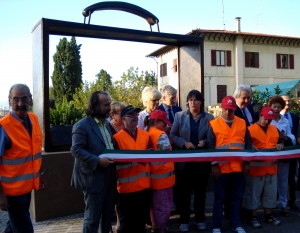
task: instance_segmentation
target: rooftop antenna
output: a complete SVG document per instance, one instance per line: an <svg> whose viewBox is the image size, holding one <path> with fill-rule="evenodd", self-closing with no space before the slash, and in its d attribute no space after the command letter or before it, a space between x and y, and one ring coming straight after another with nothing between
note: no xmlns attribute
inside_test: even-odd
<svg viewBox="0 0 300 233"><path fill-rule="evenodd" d="M224 0L222 0L222 8L223 22L223 30L225 30L225 23L224 10Z"/></svg>

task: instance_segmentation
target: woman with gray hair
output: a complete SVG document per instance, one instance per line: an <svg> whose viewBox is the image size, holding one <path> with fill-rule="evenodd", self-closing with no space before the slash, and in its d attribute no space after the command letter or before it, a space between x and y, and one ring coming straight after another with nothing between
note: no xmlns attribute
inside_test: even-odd
<svg viewBox="0 0 300 233"><path fill-rule="evenodd" d="M143 104L146 108L142 111L139 114L137 127L144 130L145 128L144 119L145 121L146 116L151 115L149 114L158 108L159 102L161 98L161 93L155 88L151 86L148 86L144 88L142 92L142 98Z"/></svg>

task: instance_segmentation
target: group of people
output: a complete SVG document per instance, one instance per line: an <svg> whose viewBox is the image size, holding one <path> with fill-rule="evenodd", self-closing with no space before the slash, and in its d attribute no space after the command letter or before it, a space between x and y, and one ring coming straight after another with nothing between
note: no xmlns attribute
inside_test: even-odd
<svg viewBox="0 0 300 233"><path fill-rule="evenodd" d="M144 232L146 224L150 224L153 232L163 233L168 231L167 226L174 204L180 216L180 232L190 231L191 204L193 199L196 226L198 230L206 230L205 207L206 191L210 175L214 178L214 201L212 223L212 233L222 232L223 211L229 219L233 231L237 233L246 233L240 221L241 209L248 213L249 223L255 228L263 226L256 212L261 206L264 211L264 221L278 226L281 221L272 213L279 200L282 215L289 216L289 209L298 210L295 201L296 184L295 180L298 164L298 159L239 160L232 158L222 161L172 162L160 160L148 160L145 152L145 162L136 161L118 162L105 156L104 150L145 150L213 150L257 150L266 149L281 150L286 146L292 146L299 142L299 117L289 112L291 101L289 96L275 96L270 98L266 106L257 111L253 110L251 101L252 93L251 88L245 85L239 86L232 96L223 97L221 104L221 115L216 118L211 114L204 111L204 96L197 90L191 90L186 97L187 108L183 111L176 103L178 91L168 84L161 92L152 87L146 87L141 94L145 110L118 102L113 102L108 92L96 91L91 94L86 111L86 117L78 121L73 127L71 152L75 159L71 185L82 190L85 204L83 227L83 233L97 232L108 233L112 230L111 222L114 211L117 218L116 231L121 233ZM28 87L22 84L17 84L12 86L9 92L9 103L12 111L0 120L0 209L8 211L9 219L5 232L33 232L29 209L32 189L39 189L39 175L41 167L42 135L36 115L29 111L32 101L32 96Z"/></svg>

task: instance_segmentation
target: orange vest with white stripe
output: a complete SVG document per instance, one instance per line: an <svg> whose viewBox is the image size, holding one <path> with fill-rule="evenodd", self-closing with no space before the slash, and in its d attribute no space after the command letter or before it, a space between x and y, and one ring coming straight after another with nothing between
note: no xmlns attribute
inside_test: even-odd
<svg viewBox="0 0 300 233"><path fill-rule="evenodd" d="M145 189L150 188L150 167L148 163L143 164L136 162L131 162L127 163L120 163L116 165L117 173L117 188L119 193L128 193L140 191ZM147 150L149 141L149 134L145 131L137 128L137 136L135 141L124 129L115 134L114 137L117 143L120 150Z"/></svg>
<svg viewBox="0 0 300 233"><path fill-rule="evenodd" d="M41 157L43 137L39 124L37 116L29 111L28 115L32 123L32 136L31 138L23 124L10 114L8 114L0 120L0 123L3 128L12 142L12 147L4 152L2 159L0 156L0 174L1 184L5 195L10 196L15 196L25 194L30 192L34 189L39 189L39 174L42 160Z"/></svg>
<svg viewBox="0 0 300 233"><path fill-rule="evenodd" d="M273 125L269 125L266 132L264 132L262 128L257 124L254 124L250 126L249 125L248 129L251 135L252 142L254 146L258 149L262 149L275 148L279 138L279 134L277 128ZM276 160L270 160L266 161L251 161L250 164L250 171L248 175L251 176L264 176L268 174L271 175L277 174L277 167Z"/></svg>
<svg viewBox="0 0 300 233"><path fill-rule="evenodd" d="M155 190L158 190L172 187L173 186L175 182L174 163L172 162L151 162L150 164L150 168L151 188ZM154 127L151 127L148 132L150 136L150 140L153 146L153 150L158 150L157 143L159 138L164 132Z"/></svg>
<svg viewBox="0 0 300 233"><path fill-rule="evenodd" d="M227 123L220 117L210 121L214 134L216 138L216 149L232 149L241 150L245 149L245 144L246 124L244 120L238 117L234 116L234 119L230 128ZM226 161L218 162L222 173L242 172L243 168L242 167L243 161L237 161L231 160L233 161Z"/></svg>

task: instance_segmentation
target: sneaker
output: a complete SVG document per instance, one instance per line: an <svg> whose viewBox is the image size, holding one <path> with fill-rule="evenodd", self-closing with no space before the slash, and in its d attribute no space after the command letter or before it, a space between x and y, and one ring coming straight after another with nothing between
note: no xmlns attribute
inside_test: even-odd
<svg viewBox="0 0 300 233"><path fill-rule="evenodd" d="M250 221L252 227L254 228L258 228L262 226L261 224L256 217L252 217L251 219L251 223Z"/></svg>
<svg viewBox="0 0 300 233"><path fill-rule="evenodd" d="M221 232L220 228L214 228L213 230L212 228L212 233L221 233Z"/></svg>
<svg viewBox="0 0 300 233"><path fill-rule="evenodd" d="M205 230L206 229L206 225L205 222L199 222L195 225L197 225L197 229L200 230Z"/></svg>
<svg viewBox="0 0 300 233"><path fill-rule="evenodd" d="M265 222L271 223L275 226L280 225L281 222L276 218L272 215L269 216L268 215L265 219Z"/></svg>
<svg viewBox="0 0 300 233"><path fill-rule="evenodd" d="M183 232L188 232L189 230L189 224L180 224L180 231Z"/></svg>
<svg viewBox="0 0 300 233"><path fill-rule="evenodd" d="M246 233L246 231L241 227L237 227L232 229L235 233Z"/></svg>

